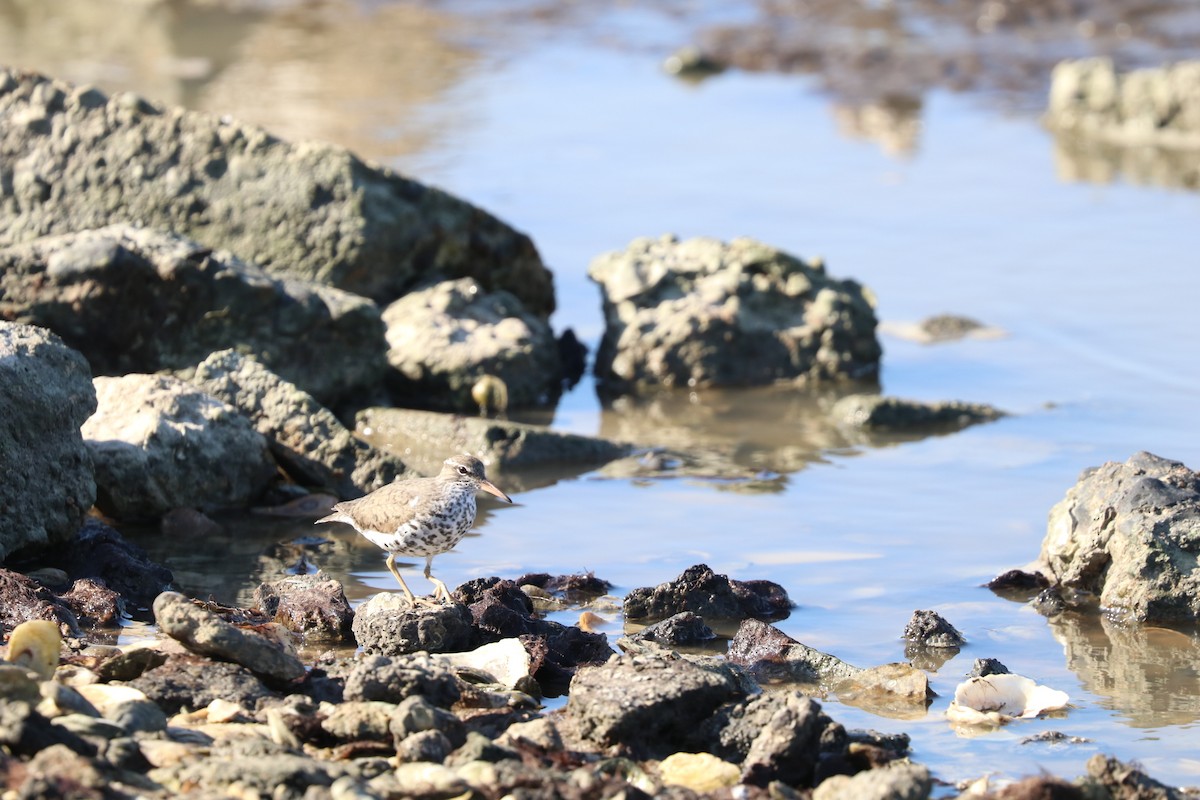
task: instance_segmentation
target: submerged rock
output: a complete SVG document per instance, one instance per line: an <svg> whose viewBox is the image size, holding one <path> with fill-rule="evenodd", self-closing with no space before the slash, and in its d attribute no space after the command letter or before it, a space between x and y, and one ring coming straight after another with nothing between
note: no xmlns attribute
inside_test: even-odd
<svg viewBox="0 0 1200 800"><path fill-rule="evenodd" d="M275 464L268 451L267 442L236 409L180 379L168 376L131 374L120 377L96 377L97 411L81 428L95 464L98 508L119 519L156 518L180 506L243 507L262 493L275 475Z"/></svg>
<svg viewBox="0 0 1200 800"><path fill-rule="evenodd" d="M1142 451L1123 463L1111 462L1085 471L1077 482L1051 510L1039 560L1061 599L1070 606L1084 606L1091 596L1112 613L1145 622L1191 622L1200 619L1200 572L1195 567L1200 548L1200 476L1180 463Z"/></svg>
<svg viewBox="0 0 1200 800"><path fill-rule="evenodd" d="M1004 412L985 404L954 401L930 403L869 394L853 394L840 398L829 412L836 423L870 431L917 431L933 429L946 430L957 430L982 422L993 421L1005 416Z"/></svg>
<svg viewBox="0 0 1200 800"><path fill-rule="evenodd" d="M629 445L606 439L556 431L540 425L400 408L369 408L357 414L356 426L364 435L408 443L411 448L432 452L430 460L439 463L447 451L470 452L501 470L565 464L597 466L630 453Z"/></svg>
<svg viewBox="0 0 1200 800"><path fill-rule="evenodd" d="M82 355L66 346L58 336L40 328L0 321L0 476L0 556L0 562L18 550L70 542L95 500L96 492L91 455L78 429L97 407L89 365ZM0 316L4 316L3 293L0 288Z"/></svg>
<svg viewBox="0 0 1200 800"><path fill-rule="evenodd" d="M322 572L312 574L294 575L269 583L260 584L254 594L255 603L263 612L288 629L302 635L307 639L339 641L352 641L351 625L355 615L345 595L342 584Z"/></svg>
<svg viewBox="0 0 1200 800"><path fill-rule="evenodd" d="M687 611L707 619L742 619L747 618L780 619L787 616L793 606L784 588L767 580L737 581L714 573L707 565L699 564L688 568L675 580L652 587L635 588L628 593L624 602L624 613L628 620L663 619Z"/></svg>
<svg viewBox="0 0 1200 800"><path fill-rule="evenodd" d="M13 165L1 246L44 235L80 231L129 220L189 236L209 247L227 249L275 274L325 283L387 303L435 272L452 277L473 276L490 289L509 289L535 314L548 316L554 309L553 284L530 239L475 206L386 169L370 166L340 147L312 142L288 144L258 128L179 108L159 108L129 93L108 97L95 88L79 87L23 70L0 71L0 163Z"/></svg>
<svg viewBox="0 0 1200 800"><path fill-rule="evenodd" d="M557 342L548 323L525 310L518 298L506 291L486 292L473 278L463 278L412 291L389 305L382 314L387 327L388 361L394 371L389 380L395 398L404 405L441 410L477 413L481 410L472 395L472 388L485 374L499 379L505 387L505 407L516 408L546 405L561 393L562 373Z"/></svg>
<svg viewBox="0 0 1200 800"><path fill-rule="evenodd" d="M602 287L606 327L594 368L603 394L611 396L666 387L748 386L784 381L813 381L871 377L877 373L881 350L875 334L876 320L870 293L854 281L829 278L821 264L806 262L745 237L726 244L706 237L683 241L667 236L635 239L625 251L598 256L591 264L588 276Z"/></svg>
<svg viewBox="0 0 1200 800"><path fill-rule="evenodd" d="M47 237L0 249L0 316L18 317L53 330L86 356L96 376L188 369L214 351L234 346L327 403L347 398L377 383L384 375L384 326L378 308L369 300L331 287L299 280L274 278L226 251L216 251L177 235L123 224Z"/></svg>
<svg viewBox="0 0 1200 800"><path fill-rule="evenodd" d="M381 451L356 437L310 395L276 375L255 361L230 349L209 355L196 369L193 380L206 391L239 409L266 439L276 460L297 483L333 492L343 499L353 499L383 486L406 473L406 466L398 457Z"/></svg>
<svg viewBox="0 0 1200 800"><path fill-rule="evenodd" d="M910 645L935 648L960 648L966 644L966 639L955 627L936 612L928 610L916 610L905 627L902 636Z"/></svg>

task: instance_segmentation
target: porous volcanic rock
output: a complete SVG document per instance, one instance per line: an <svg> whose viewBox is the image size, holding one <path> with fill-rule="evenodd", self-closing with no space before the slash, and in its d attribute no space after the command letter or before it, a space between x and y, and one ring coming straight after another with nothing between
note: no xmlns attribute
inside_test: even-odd
<svg viewBox="0 0 1200 800"><path fill-rule="evenodd" d="M311 574L290 575L274 582L260 584L254 593L255 604L267 615L286 628L300 634L306 639L334 641L352 641L351 628L354 615L341 583L322 572Z"/></svg>
<svg viewBox="0 0 1200 800"><path fill-rule="evenodd" d="M413 607L403 595L397 592L383 592L362 603L355 611L352 624L354 638L365 653L395 656L421 651L436 653L466 650L470 648L474 638L469 611L463 605L449 604L432 607L420 606Z"/></svg>
<svg viewBox="0 0 1200 800"><path fill-rule="evenodd" d="M1200 476L1183 464L1141 451L1123 463L1111 462L1085 471L1063 499L1051 509L1039 559L1056 590L1068 605L1096 602L1114 614L1145 622L1193 622L1200 618L1200 495Z"/></svg>
<svg viewBox="0 0 1200 800"><path fill-rule="evenodd" d="M278 140L259 128L176 107L161 108L129 92L110 97L94 87L77 86L20 69L0 70L0 163L8 165L0 246L51 234L86 230L128 220L186 235L209 247L226 249L274 274L326 283L386 304L434 272L453 277L474 277L489 289L511 290L532 313L548 316L554 309L552 278L528 238L482 210L448 194L363 161L341 147L313 142L292 144Z"/></svg>
<svg viewBox="0 0 1200 800"><path fill-rule="evenodd" d="M594 368L603 395L613 396L668 387L746 386L785 381L806 382L875 377L882 351L876 336L877 322L870 293L856 282L829 278L821 264L807 262L745 237L726 243L708 237L684 240L666 236L635 239L625 251L602 255L592 262L588 274L602 289L606 328Z"/></svg>
<svg viewBox="0 0 1200 800"><path fill-rule="evenodd" d="M677 579L652 587L640 587L629 591L624 602L624 614L629 620L663 619L682 612L691 612L709 620L754 618L767 619L779 619L787 616L793 606L786 592L779 584L764 580L739 581L714 573L707 565L699 564L687 568Z"/></svg>
<svg viewBox="0 0 1200 800"><path fill-rule="evenodd" d="M149 609L155 597L167 590L173 580L173 574L167 567L152 561L144 549L126 539L115 529L94 517L87 517L72 545L53 554L49 563L62 569L73 578L97 578L121 596L124 601L140 609Z"/></svg>
<svg viewBox="0 0 1200 800"><path fill-rule="evenodd" d="M389 381L397 401L404 405L439 410L477 413L480 409L472 394L472 386L486 374L504 381L507 408L547 405L561 392L562 373L557 342L548 323L525 310L520 301L508 291L486 292L477 280L464 278L413 291L391 303L383 312L388 348L387 359L393 370Z"/></svg>
<svg viewBox="0 0 1200 800"><path fill-rule="evenodd" d="M22 548L61 545L72 539L95 501L96 491L91 454L80 435L80 426L96 409L96 395L88 362L53 333L37 327L0 321L0 475L4 476L0 483L0 561Z"/></svg>
<svg viewBox="0 0 1200 800"><path fill-rule="evenodd" d="M98 508L119 519L156 518L177 507L242 507L260 495L275 476L275 465L264 438L238 410L179 378L163 375L130 374L119 377L95 377L98 409L81 427L95 465Z"/></svg>
<svg viewBox="0 0 1200 800"><path fill-rule="evenodd" d="M327 403L358 394L378 382L384 374L384 328L377 305L365 298L324 285L296 279L275 278L226 251L217 251L175 234L118 223L101 229L45 237L0 249L0 318L18 319L51 329L87 357L95 375L117 375L187 369L217 350L236 347Z"/></svg>

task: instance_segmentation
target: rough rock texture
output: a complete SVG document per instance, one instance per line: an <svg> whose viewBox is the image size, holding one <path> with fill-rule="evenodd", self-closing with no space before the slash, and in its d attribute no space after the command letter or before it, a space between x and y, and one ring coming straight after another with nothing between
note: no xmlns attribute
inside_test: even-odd
<svg viewBox="0 0 1200 800"><path fill-rule="evenodd" d="M385 592L376 595L360 605L355 611L352 626L354 638L365 653L393 656L424 651L434 653L468 650L473 642L470 613L461 605L444 605L436 607L412 607L404 596L397 592Z"/></svg>
<svg viewBox="0 0 1200 800"><path fill-rule="evenodd" d="M774 619L786 617L793 605L782 587L772 582L763 580L745 581L730 580L727 576L715 574L706 564L690 566L675 580L652 587L635 588L627 594L624 603L624 614L629 620L662 619L687 611L708 619L743 619L748 617Z"/></svg>
<svg viewBox="0 0 1200 800"><path fill-rule="evenodd" d="M236 409L180 379L169 376L132 374L123 376L95 378L98 411L83 424L82 432L95 464L98 507L118 519L155 518L177 507L243 507L262 493L275 475L275 466L264 439Z"/></svg>
<svg viewBox="0 0 1200 800"><path fill-rule="evenodd" d="M91 457L78 429L96 408L96 396L87 361L50 332L30 326L0 321L0 476L0 561L22 548L66 543L74 536L97 494Z"/></svg>
<svg viewBox="0 0 1200 800"><path fill-rule="evenodd" d="M428 654L420 653L406 656L390 657L375 655L362 658L346 678L344 694L346 700L380 701L398 704L410 696L419 695L437 707L448 708L460 698L461 693L458 680L450 666L432 658Z"/></svg>
<svg viewBox="0 0 1200 800"><path fill-rule="evenodd" d="M198 365L192 379L207 392L240 410L267 440L275 459L293 479L302 484L333 492L343 499L353 499L383 486L406 473L406 467L400 459L377 449L357 438L310 395L276 375L258 363L230 349L213 354Z"/></svg>
<svg viewBox="0 0 1200 800"><path fill-rule="evenodd" d="M326 286L294 279L276 279L225 251L216 251L174 234L122 224L40 239L0 249L0 317L48 327L86 356L96 375L118 375L190 368L214 351L235 346L328 404L362 391L382 378L385 368L384 328L377 306L365 298Z"/></svg>
<svg viewBox="0 0 1200 800"><path fill-rule="evenodd" d="M915 645L940 648L957 648L966 644L966 639L954 626L934 611L926 610L915 610L903 632L902 638Z"/></svg>
<svg viewBox="0 0 1200 800"><path fill-rule="evenodd" d="M356 428L365 435L379 436L392 441L412 442L414 450L424 450L434 454L437 465L450 452L469 452L501 470L565 464L598 465L630 454L630 445L600 438L556 431L533 424L400 408L368 408L356 416Z"/></svg>
<svg viewBox="0 0 1200 800"><path fill-rule="evenodd" d="M898 763L861 772L853 776L835 775L824 781L815 789L812 796L813 800L926 800L932 792L932 778L927 768L921 765Z"/></svg>
<svg viewBox="0 0 1200 800"><path fill-rule="evenodd" d="M5 639L20 623L35 619L48 620L58 624L61 631L69 635L82 636L77 618L67 605L50 591L24 575L0 568L0 639Z"/></svg>
<svg viewBox="0 0 1200 800"><path fill-rule="evenodd" d="M294 652L280 643L265 636L236 627L175 592L163 592L154 602L155 619L162 631L197 653L242 665L259 675L285 681L297 678L304 674L304 667Z"/></svg>
<svg viewBox="0 0 1200 800"><path fill-rule="evenodd" d="M563 379L557 342L548 323L525 310L520 301L508 291L485 292L475 279L465 278L410 292L389 305L383 312L388 347L387 360L395 371L389 380L398 403L425 408L476 413L481 409L472 395L472 386L486 374L500 378L506 387L507 407L543 406L559 396Z"/></svg>
<svg viewBox="0 0 1200 800"><path fill-rule="evenodd" d="M1054 131L1127 146L1156 146L1180 148L1200 148L1200 61L1187 61L1161 67L1141 69L1119 74L1111 60L1105 57L1062 62L1054 68L1045 123Z"/></svg>
<svg viewBox="0 0 1200 800"><path fill-rule="evenodd" d="M355 615L345 595L342 584L322 572L311 574L292 575L270 583L261 584L254 592L254 601L262 611L289 630L299 633L307 640L352 641L351 625Z"/></svg>
<svg viewBox="0 0 1200 800"><path fill-rule="evenodd" d="M214 700L221 699L246 708L253 708L260 702L275 696L254 674L244 667L191 654L170 656L163 664L147 670L128 684L156 702L166 713L174 714L185 708L193 709L206 706Z"/></svg>
<svg viewBox="0 0 1200 800"><path fill-rule="evenodd" d="M1051 510L1040 557L1044 572L1067 603L1094 601L1114 613L1141 621L1188 622L1200 619L1200 492L1200 476L1180 463L1141 451L1122 463L1112 462L1084 471L1076 485Z"/></svg>
<svg viewBox="0 0 1200 800"><path fill-rule="evenodd" d="M697 729L698 742L711 742L715 753L725 760L742 765L742 782L766 787L772 781L778 780L793 786L809 786L813 784L818 759L822 751L822 737L835 726L818 703L798 692L761 693L724 707ZM835 744L844 746L843 735Z"/></svg>
<svg viewBox="0 0 1200 800"><path fill-rule="evenodd" d="M956 430L981 422L992 421L1005 416L1004 412L985 404L954 401L929 403L871 394L853 394L840 398L831 409L831 417L839 424L873 431Z"/></svg>
<svg viewBox="0 0 1200 800"><path fill-rule="evenodd" d="M115 591L129 604L141 609L148 609L159 594L167 589L174 578L169 569L152 561L144 549L128 541L115 529L92 517L87 517L72 545L57 552L50 562L65 571L73 578L98 578Z"/></svg>
<svg viewBox="0 0 1200 800"><path fill-rule="evenodd" d="M784 380L812 381L872 377L877 373L881 350L875 334L876 319L869 292L853 281L828 278L822 265L807 263L751 239L739 238L727 244L706 237L682 241L670 236L657 239L637 238L625 251L600 256L591 263L588 275L602 287L606 327L594 370L607 396L663 387L760 385Z"/></svg>
<svg viewBox="0 0 1200 800"><path fill-rule="evenodd" d="M0 161L7 190L0 208L5 217L0 246L25 241L42 235L85 230L131 219L186 235L210 247L227 249L271 272L326 283L386 303L435 271L453 277L473 276L490 289L505 288L517 295L534 314L549 315L554 306L552 279L529 239L471 204L383 169L366 165L343 148L315 143L288 144L259 129L178 108L160 109L129 93L108 98L96 88L78 87L29 72L0 71Z"/></svg>
<svg viewBox="0 0 1200 800"><path fill-rule="evenodd" d="M714 639L716 634L704 623L702 618L694 613L685 611L651 625L636 633L631 637L635 640L647 640L669 646L696 645Z"/></svg>
<svg viewBox="0 0 1200 800"><path fill-rule="evenodd" d="M721 705L742 696L737 683L728 676L681 659L632 656L620 656L601 665L581 667L572 680L566 714L586 740L605 747L620 743L638 752L661 758L686 746L696 726L707 718Z"/></svg>

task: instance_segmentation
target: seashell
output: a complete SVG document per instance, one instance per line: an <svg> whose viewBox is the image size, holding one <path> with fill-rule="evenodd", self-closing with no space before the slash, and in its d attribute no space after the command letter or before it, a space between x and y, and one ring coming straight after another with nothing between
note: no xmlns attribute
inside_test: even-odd
<svg viewBox="0 0 1200 800"><path fill-rule="evenodd" d="M946 711L946 716L951 722L968 724L999 725L1017 718L1033 718L1045 712L1065 708L1069 699L1066 693L1038 684L1026 677L1014 674L1000 674L971 678L956 687L954 699Z"/></svg>
<svg viewBox="0 0 1200 800"><path fill-rule="evenodd" d="M13 631L9 640L7 657L8 661L34 671L43 681L52 678L58 664L61 645L61 633L57 624L47 620L29 620L18 625Z"/></svg>

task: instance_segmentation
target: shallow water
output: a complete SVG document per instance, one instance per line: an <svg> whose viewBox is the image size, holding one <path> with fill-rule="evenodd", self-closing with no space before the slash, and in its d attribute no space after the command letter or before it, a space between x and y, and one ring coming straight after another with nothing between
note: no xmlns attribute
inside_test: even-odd
<svg viewBox="0 0 1200 800"><path fill-rule="evenodd" d="M1200 195L1150 186L1078 183L1037 120L1037 109L981 93L926 92L914 151L898 158L874 141L843 134L834 102L811 77L729 72L695 85L663 75L659 61L694 31L690 16L603 4L570 20L498 21L478 6L382 4L269 13L161 12L113 29L87 60L70 57L73 24L29 12L8 29L8 49L29 67L258 122L288 138L327 138L458 194L530 233L557 278L556 328L571 327L594 348L602 328L598 290L585 278L588 260L643 235L751 236L804 257L823 256L832 275L857 278L876 293L882 320L896 324L949 310L1003 329L1001 338L925 346L885 333L882 387L886 393L927 400L959 399L995 403L1013 416L952 435L891 442L856 440L823 424L816 401L781 391L703 392L639 408L602 411L588 380L562 399L553 422L560 429L717 452L744 467L778 472L765 491L738 491L726 481L606 479L602 475L494 476L499 486L525 486L510 508L483 498L477 534L434 562L436 574L452 586L477 576L591 570L616 584L615 593L667 580L697 561L738 579L769 578L783 584L799 606L779 627L803 642L863 666L904 659L901 630L915 608L934 608L964 632L970 644L931 677L939 696L919 719L889 719L830 700L828 712L845 725L911 733L915 757L946 781L1047 770L1070 777L1097 751L1141 761L1157 779L1200 785L1193 741L1200 712L1200 640L1193 631L1123 628L1102 621L1048 620L981 587L992 576L1037 557L1048 511L1085 468L1144 449L1200 467L1194 415L1200 383L1191 312L1200 291ZM138 538L172 567L182 590L245 603L258 582L305 559L342 579L355 602L394 585L378 550L337 527L315 529L304 522L229 519L225 536L182 546L145 532ZM1073 707L1064 717L1020 722L984 736L959 737L941 716L957 682L978 657L996 657L1014 670L1070 694ZM1081 744L1021 743L1022 738L1051 729L1092 740ZM292 544L316 532L325 543Z"/></svg>

